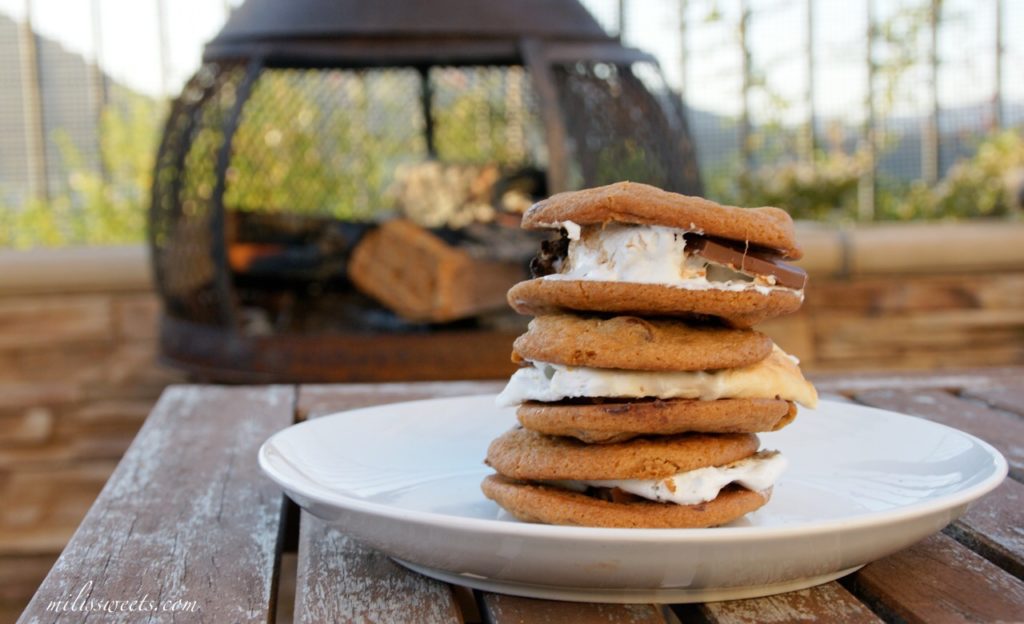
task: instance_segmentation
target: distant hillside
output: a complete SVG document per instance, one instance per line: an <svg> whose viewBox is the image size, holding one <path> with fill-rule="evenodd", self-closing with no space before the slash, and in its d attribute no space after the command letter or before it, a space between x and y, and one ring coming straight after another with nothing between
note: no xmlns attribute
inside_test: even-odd
<svg viewBox="0 0 1024 624"><path fill-rule="evenodd" d="M732 119L697 109L687 107L687 119L690 131L695 141L698 160L702 174L707 175L708 169L721 166L731 158L735 156L738 148L738 124Z"/></svg>
<svg viewBox="0 0 1024 624"><path fill-rule="evenodd" d="M956 160L973 155L977 139L985 133L991 116L991 108L984 104L940 110L939 123L942 147L941 170L946 171ZM734 119L688 107L687 112L690 130L694 137L702 173L720 166L737 156L738 144L738 124ZM879 127L899 136L899 141L887 146L880 155L879 168L885 175L904 180L919 178L921 170L921 141L924 116L903 116L880 120ZM1024 102L1004 103L1004 125L1011 126L1024 124ZM857 142L861 129L856 126L845 126L844 131L844 144L851 149ZM824 119L818 123L819 136L825 133L830 121Z"/></svg>
<svg viewBox="0 0 1024 624"><path fill-rule="evenodd" d="M90 62L78 54L68 51L58 42L36 35L48 179L50 188L57 192L66 184L60 144L63 139L71 143L83 157L82 165L89 168L99 166L98 134L99 106L90 83ZM28 145L25 132L25 115L23 96L22 51L19 39L21 26L8 16L0 15L0 59L5 59L0 65L0 140L0 197L16 205L27 197L30 171L28 160ZM128 90L103 73L102 77L108 92Z"/></svg>

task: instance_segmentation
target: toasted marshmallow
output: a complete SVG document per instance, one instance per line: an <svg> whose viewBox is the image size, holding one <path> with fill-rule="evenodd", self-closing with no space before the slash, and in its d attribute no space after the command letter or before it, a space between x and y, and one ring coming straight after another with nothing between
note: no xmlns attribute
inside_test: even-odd
<svg viewBox="0 0 1024 624"><path fill-rule="evenodd" d="M762 294L769 294L776 289L802 293L802 289L792 289L776 285L772 276L753 275L711 262L700 256L688 252L684 235L701 232L654 225L634 225L610 224L602 226L584 226L568 221L561 223L570 241L566 258L559 266L559 272L544 276L544 279L607 281L663 285L694 290L718 290L737 291L754 290Z"/></svg>
<svg viewBox="0 0 1024 624"><path fill-rule="evenodd" d="M788 465L788 461L777 451L762 451L754 455L722 466L712 466L684 472L660 480L648 480L632 479L622 480L550 481L549 484L576 491L585 491L588 487L617 488L625 492L653 501L689 505L697 504L715 499L723 488L734 483L754 491L763 491L773 487Z"/></svg>
<svg viewBox="0 0 1024 624"><path fill-rule="evenodd" d="M674 398L712 400L724 398L737 399L783 399L813 408L817 403L817 391L801 374L796 360L776 345L768 358L754 364L738 368L709 371L638 371L576 367L543 362L533 362L515 372L496 400L498 406L512 406L527 401L553 402L571 398Z"/></svg>

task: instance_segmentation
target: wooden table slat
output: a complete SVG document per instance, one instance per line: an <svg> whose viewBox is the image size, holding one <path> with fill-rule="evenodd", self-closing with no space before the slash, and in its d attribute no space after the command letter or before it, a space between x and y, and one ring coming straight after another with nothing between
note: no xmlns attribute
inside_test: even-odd
<svg viewBox="0 0 1024 624"><path fill-rule="evenodd" d="M1010 575L946 535L936 534L900 552L865 566L861 571L847 577L844 583L851 591L889 619L898 619L905 622L927 624L938 622L1020 622L1024 613L1024 583Z"/></svg>
<svg viewBox="0 0 1024 624"><path fill-rule="evenodd" d="M900 371L844 373L816 373L808 376L820 393L828 392L846 394L853 394L870 390L946 390L983 389L1002 386L1014 386L1019 384L1022 371L1022 367L993 367L929 372L925 371L907 372Z"/></svg>
<svg viewBox="0 0 1024 624"><path fill-rule="evenodd" d="M961 394L967 397L980 400L992 407L1024 416L1024 379L1015 386L1002 385L978 388L967 388Z"/></svg>
<svg viewBox="0 0 1024 624"><path fill-rule="evenodd" d="M489 381L460 381L456 382L430 382L359 384L317 384L300 386L297 411L300 420L328 414L334 412L389 403L499 392L504 386L505 382Z"/></svg>
<svg viewBox="0 0 1024 624"><path fill-rule="evenodd" d="M300 522L298 573L296 587L295 622L302 623L373 621L380 622L457 622L463 619L456 598L448 585L406 570L381 553L363 546L346 535L309 514L302 512ZM350 384L344 385L310 385L300 387L296 410L300 419L313 418L339 411L395 402L489 391L495 384L471 382L446 383L427 382L423 383Z"/></svg>
<svg viewBox="0 0 1024 624"><path fill-rule="evenodd" d="M883 621L836 581L803 590L759 598L688 605L676 609L683 622L700 621L716 624L781 624L793 622L842 622L846 624L877 624Z"/></svg>
<svg viewBox="0 0 1024 624"><path fill-rule="evenodd" d="M424 382L426 383L322 385L301 386L296 409L301 417L313 418L334 412L393 402L497 392L504 386L504 382ZM515 599L522 602L501 602L509 596L497 596L498 600L486 597L497 595L485 594L484 605L493 604L495 608L487 607L490 619L498 622L521 621L578 621L565 619L574 613L580 613L582 618L597 615L612 617L637 617L641 614L661 614L660 608L653 605L632 605L627 608L614 605L602 605L599 612L578 603L565 603L554 601L530 601L526 599ZM300 565L321 565L313 562L330 555L308 546L310 556L305 564L300 551ZM298 594L303 593L303 575L300 570ZM664 620L639 619L634 621L643 622Z"/></svg>
<svg viewBox="0 0 1024 624"><path fill-rule="evenodd" d="M997 488L972 506L966 514L945 530L948 534L1017 577L1024 579L1024 485L1012 479L1007 479Z"/></svg>
<svg viewBox="0 0 1024 624"><path fill-rule="evenodd" d="M353 622L448 624L462 622L461 612L449 586L401 567L381 552L368 548L304 511L301 516L296 591L295 622L311 624Z"/></svg>
<svg viewBox="0 0 1024 624"><path fill-rule="evenodd" d="M992 409L973 401L965 400L941 390L908 391L904 390L883 389L860 392L853 397L859 402L867 405L896 411L922 417L954 427L972 434L984 440L999 450L1009 462L1011 475L1018 480L1024 480L1024 419L1006 412Z"/></svg>
<svg viewBox="0 0 1024 624"><path fill-rule="evenodd" d="M61 614L47 609L51 601L70 600L85 586L86 598L124 600L140 599L197 601L198 612L179 614L180 621L271 622L280 556L283 501L279 489L259 474L255 450L268 436L294 419L383 403L498 391L502 382L435 382L289 387L173 387L167 390L20 621L46 622L82 620L82 612ZM672 622L676 620L727 623L802 621L878 622L880 617L911 622L964 620L1019 621L1024 603L1024 485L1009 479L946 530L835 583L766 598L682 606L588 604L538 600L481 592L467 612L452 587L411 572L308 514L301 515L295 613L295 621L460 622L465 614L496 624L511 622ZM968 431L992 443L1008 457L1014 477L1024 477L1024 387L1019 369L894 377L880 375L830 376L818 388L852 395L859 402L929 418ZM461 588L463 603L473 595Z"/></svg>
<svg viewBox="0 0 1024 624"><path fill-rule="evenodd" d="M483 616L488 624L598 624L602 623L615 624L664 624L666 620L660 606L647 604L623 605L619 604L583 603L543 600L491 593L482 593Z"/></svg>
<svg viewBox="0 0 1024 624"><path fill-rule="evenodd" d="M62 613L48 609L50 601L72 600L85 588L82 598L98 600L150 600L159 608L164 600L195 601L196 610L174 613L179 621L232 622L268 622L273 615L280 548L280 531L284 499L278 487L263 476L258 467L256 451L265 438L293 421L294 387L210 387L182 386L168 388L19 621L24 622L83 621L83 611ZM137 613L93 613L90 619L140 621L147 616ZM170 613L160 612L148 615L166 621Z"/></svg>

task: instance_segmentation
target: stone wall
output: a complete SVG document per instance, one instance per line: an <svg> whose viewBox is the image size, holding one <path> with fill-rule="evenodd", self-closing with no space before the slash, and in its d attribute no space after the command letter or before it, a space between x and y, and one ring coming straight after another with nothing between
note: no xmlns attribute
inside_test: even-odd
<svg viewBox="0 0 1024 624"><path fill-rule="evenodd" d="M866 369L881 370L912 370L1024 364L1024 222L976 222L966 223L875 225L843 230L800 223L799 237L808 252L801 263L811 275L805 303L798 314L769 322L759 327L785 348L800 357L805 369L811 372L837 372Z"/></svg>
<svg viewBox="0 0 1024 624"><path fill-rule="evenodd" d="M31 253L14 258L0 253L0 501L0 622L13 621L46 573L111 473L165 385L183 380L181 376L156 364L156 323L159 305L151 289L142 250L100 250L90 260L69 252ZM63 262L54 262L54 271L41 270L56 255ZM31 268L21 266L31 256L38 258Z"/></svg>
<svg viewBox="0 0 1024 624"><path fill-rule="evenodd" d="M182 375L157 364L156 331L159 304L152 290L144 251L139 247L19 253L0 251L0 501L0 621L13 621L78 524L165 385L185 380ZM806 371L948 368L1024 363L1024 224L1002 222L993 224L887 226L846 231L803 225L800 230L808 253L802 263L812 275L807 299L801 313L760 326L782 346L802 358Z"/></svg>
<svg viewBox="0 0 1024 624"><path fill-rule="evenodd" d="M898 275L815 280L801 311L790 317L769 321L758 328L775 338L777 343L799 357L805 371L822 373L861 370L924 370L936 368L960 368L1024 364L1024 274L1023 270L995 275L984 274Z"/></svg>

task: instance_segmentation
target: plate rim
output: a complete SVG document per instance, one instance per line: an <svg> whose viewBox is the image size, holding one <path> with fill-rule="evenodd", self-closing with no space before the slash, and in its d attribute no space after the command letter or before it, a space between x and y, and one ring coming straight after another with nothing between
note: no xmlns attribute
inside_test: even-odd
<svg viewBox="0 0 1024 624"><path fill-rule="evenodd" d="M716 586L702 587L612 588L594 588L538 584L476 575L468 575L439 568L418 564L396 557L390 557L397 563L415 572L443 582L460 585L483 591L503 593L531 598L577 602L597 602L621 604L639 604L644 603L679 604L755 598L804 589L832 581L862 568L867 564L860 564L834 571L765 584L729 587Z"/></svg>
<svg viewBox="0 0 1024 624"><path fill-rule="evenodd" d="M829 403L918 420L930 426L946 429L972 440L988 453L994 464L992 473L982 481L964 490L937 498L892 509L868 512L852 518L844 517L785 525L699 528L612 528L552 525L495 519L466 517L430 511L399 508L388 504L368 501L336 492L330 498L308 492L272 467L268 456L275 440L284 435L294 435L293 430L302 427L313 427L327 419L357 415L361 412L377 411L398 405L409 406L428 403L455 402L496 397L495 393L476 394L403 401L334 412L285 427L269 437L258 449L258 463L263 473L288 493L295 492L307 499L323 505L419 525L436 526L482 534L518 537L561 539L570 538L585 542L621 539L637 543L673 541L677 543L740 542L777 538L798 537L827 533L839 530L863 530L916 519L976 501L999 486L1008 474L1008 463L1004 456L990 444L974 435L944 424L904 413L840 401L821 399L818 409Z"/></svg>

